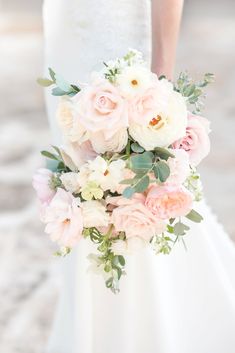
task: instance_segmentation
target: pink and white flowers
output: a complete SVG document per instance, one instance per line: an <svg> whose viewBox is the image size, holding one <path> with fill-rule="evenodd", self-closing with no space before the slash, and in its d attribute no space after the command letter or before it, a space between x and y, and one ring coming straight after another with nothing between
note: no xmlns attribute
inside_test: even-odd
<svg viewBox="0 0 235 353"><path fill-rule="evenodd" d="M45 225L45 231L61 248L57 255L66 256L83 238L97 244L98 254L89 256L96 273L102 273L106 282L106 286L116 293L119 289L119 280L125 273L125 257L137 252L148 246L153 247L157 253L168 254L177 240L181 239L189 229L188 220L199 222L203 219L193 208L195 202L201 198L201 189L200 176L196 170L196 166L208 153L210 148L208 120L188 112L187 102L197 102L199 98L197 85L183 74L175 84L164 78L159 78L149 70L140 53L132 49L122 58L107 62L104 69L91 75L90 83L81 88L75 85L71 85L50 70L51 84L57 86L56 95L61 91L63 96L57 110L57 120L63 136L63 145L55 148L55 153L44 151L45 157L53 159L53 171L43 168L38 170L33 179L33 184L41 204L41 218ZM210 82L211 76L206 75L203 86Z"/></svg>

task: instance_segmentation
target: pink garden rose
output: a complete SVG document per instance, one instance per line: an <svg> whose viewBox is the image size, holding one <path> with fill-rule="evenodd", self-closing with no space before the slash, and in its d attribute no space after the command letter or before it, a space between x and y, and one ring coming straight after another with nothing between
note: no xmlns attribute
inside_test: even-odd
<svg viewBox="0 0 235 353"><path fill-rule="evenodd" d="M209 121L205 118L190 113L188 116L188 124L186 130L186 136L177 141L173 145L173 147L179 149L184 149L189 155L190 162L195 166L199 164L203 158L207 156L210 150L210 141L208 135L210 131L209 125Z"/></svg>
<svg viewBox="0 0 235 353"><path fill-rule="evenodd" d="M174 218L187 215L191 211L193 202L193 197L191 193L187 189L183 187L157 186L153 186L149 191L146 198L145 205L155 216L161 219L167 219Z"/></svg>
<svg viewBox="0 0 235 353"><path fill-rule="evenodd" d="M39 199L42 203L46 203L49 204L49 203L55 194L55 190L51 188L49 184L53 175L53 172L48 169L44 168L39 168L35 174L34 173L32 184L36 192Z"/></svg>
<svg viewBox="0 0 235 353"><path fill-rule="evenodd" d="M128 199L121 197L112 197L108 199L108 203L110 203L117 206L117 207L113 209L112 216L112 223L114 224L115 230L119 232L124 230L127 238L135 237L139 237L147 241L149 241L154 235L162 233L165 229L165 225L163 221L162 221L152 214L152 212L147 209L144 204L146 198L141 194L136 194L132 199Z"/></svg>
<svg viewBox="0 0 235 353"><path fill-rule="evenodd" d="M119 130L128 126L128 115L126 102L121 96L117 88L107 81L103 80L97 80L94 84L85 88L76 95L76 110L78 114L78 119L88 132L95 132L102 131L107 139L113 136Z"/></svg>
<svg viewBox="0 0 235 353"><path fill-rule="evenodd" d="M190 174L189 157L186 151L182 149L174 149L176 150L171 150L172 154L174 154L174 158L170 157L167 162L169 167L170 167L170 175L167 179L165 183L165 185L172 185L170 186L176 185L174 186L180 185L184 182L189 175Z"/></svg>
<svg viewBox="0 0 235 353"><path fill-rule="evenodd" d="M46 223L45 232L50 235L51 239L56 242L61 246L72 247L76 245L82 236L83 224L82 213L81 209L77 204L77 202L70 192L66 192L64 189L58 188L56 193L51 202L50 205L45 208L42 213L42 221Z"/></svg>

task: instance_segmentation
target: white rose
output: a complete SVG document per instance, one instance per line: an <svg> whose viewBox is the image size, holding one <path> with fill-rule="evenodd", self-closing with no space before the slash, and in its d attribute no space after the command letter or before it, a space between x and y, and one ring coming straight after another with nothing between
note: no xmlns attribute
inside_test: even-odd
<svg viewBox="0 0 235 353"><path fill-rule="evenodd" d="M120 152L126 147L128 139L127 129L123 128L125 129L121 129L110 138L109 139L105 139L103 132L91 133L90 136L90 140L93 148L97 153L114 152Z"/></svg>
<svg viewBox="0 0 235 353"><path fill-rule="evenodd" d="M172 91L169 97L167 97L166 101L162 100L163 104L159 106L155 116L150 120L148 124L138 124L134 122L130 124L129 131L130 135L146 150L152 150L156 147L167 147L177 140L181 138L186 135L187 119L187 110L184 98L178 92Z"/></svg>
<svg viewBox="0 0 235 353"><path fill-rule="evenodd" d="M79 193L80 189L79 181L78 177L78 173L72 172L68 172L70 173L65 173L60 176L60 181L61 179L62 183L66 190L72 193Z"/></svg>
<svg viewBox="0 0 235 353"><path fill-rule="evenodd" d="M62 131L63 135L71 142L76 142L80 144L88 140L88 136L89 137L87 132L84 128L79 122L77 118L77 114L73 100L69 98L66 96L67 97L62 97L60 101L57 109L56 116L59 126Z"/></svg>
<svg viewBox="0 0 235 353"><path fill-rule="evenodd" d="M104 227L108 226L109 222L109 215L106 211L106 209L104 205L100 202L95 200L90 200L92 201L86 201L82 203L82 211L83 221L84 227Z"/></svg>

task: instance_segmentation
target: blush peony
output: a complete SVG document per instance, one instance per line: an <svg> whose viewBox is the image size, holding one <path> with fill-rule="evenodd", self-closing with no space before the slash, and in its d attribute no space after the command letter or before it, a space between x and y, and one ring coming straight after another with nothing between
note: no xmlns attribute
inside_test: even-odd
<svg viewBox="0 0 235 353"><path fill-rule="evenodd" d="M193 196L186 188L182 187L158 186L153 186L149 191L146 198L145 205L153 214L157 217L161 219L168 219L187 215L191 211L193 202Z"/></svg>
<svg viewBox="0 0 235 353"><path fill-rule="evenodd" d="M148 113L148 121L146 122L143 116L142 122L136 122L137 118L133 114L134 122L130 122L129 131L131 137L135 140L147 151L152 150L156 147L167 147L180 138L185 137L187 122L187 111L185 101L183 97L179 93L174 91L171 86L165 85L163 90L166 90L165 99L161 97L159 102L154 109L154 114L149 117L150 109L146 114ZM140 120L139 116L138 120Z"/></svg>

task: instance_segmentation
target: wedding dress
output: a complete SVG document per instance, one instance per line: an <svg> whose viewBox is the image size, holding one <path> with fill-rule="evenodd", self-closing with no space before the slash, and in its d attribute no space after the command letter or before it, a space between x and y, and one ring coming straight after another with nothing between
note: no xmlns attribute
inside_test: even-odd
<svg viewBox="0 0 235 353"><path fill-rule="evenodd" d="M121 281L121 292L116 296L106 288L102 277L87 272L88 263L87 256L92 249L90 244L84 240L71 255L61 261L63 280L63 286L48 350L49 353L235 353L235 251L232 243L203 201L199 206L199 210L206 220L201 224L194 224L186 240L187 252L181 244L177 244L169 256L162 255L156 256L152 250L148 249L128 258L126 271L127 275ZM150 63L151 49L151 5L149 0L45 0L44 5L45 59L45 67L50 66L71 82L86 81L91 71L101 66L103 61L124 55L130 47L140 50ZM55 119L56 98L46 94L48 112L54 140L58 143L60 138Z"/></svg>

